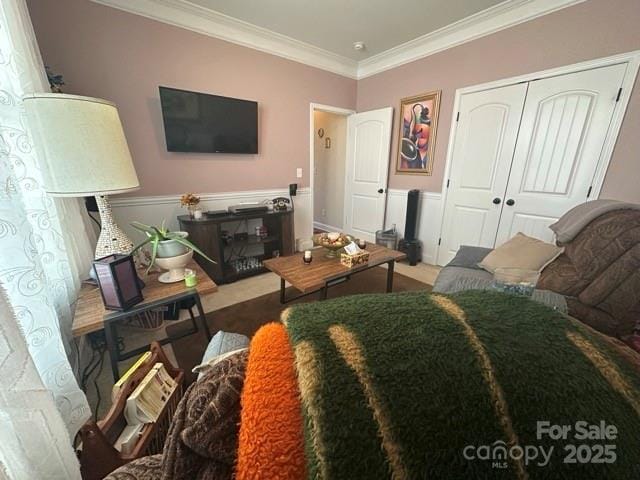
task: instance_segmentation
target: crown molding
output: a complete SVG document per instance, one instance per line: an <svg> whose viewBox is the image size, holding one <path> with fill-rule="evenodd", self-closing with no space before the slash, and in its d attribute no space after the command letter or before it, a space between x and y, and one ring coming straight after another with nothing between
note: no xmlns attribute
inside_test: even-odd
<svg viewBox="0 0 640 480"><path fill-rule="evenodd" d="M573 5L580 3L586 0L507 0L501 3L432 32L373 56L359 62L357 78L362 79L462 44L534 19Z"/></svg>
<svg viewBox="0 0 640 480"><path fill-rule="evenodd" d="M586 0L508 0L432 32L373 56L359 62L283 35L200 6L185 0L90 0L96 3L121 10L274 55L354 79L362 79L482 37L580 3Z"/></svg>
<svg viewBox="0 0 640 480"><path fill-rule="evenodd" d="M219 39L281 57L354 79L357 75L357 61L257 26L200 6L185 0L90 0L96 3L111 7Z"/></svg>

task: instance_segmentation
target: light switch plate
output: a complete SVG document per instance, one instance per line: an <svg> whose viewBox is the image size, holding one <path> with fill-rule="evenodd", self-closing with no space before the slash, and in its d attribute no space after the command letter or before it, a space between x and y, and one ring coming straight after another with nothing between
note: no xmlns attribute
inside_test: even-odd
<svg viewBox="0 0 640 480"><path fill-rule="evenodd" d="M302 168L297 168L296 171L296 177L298 178L302 178L303 174L302 172Z"/></svg>

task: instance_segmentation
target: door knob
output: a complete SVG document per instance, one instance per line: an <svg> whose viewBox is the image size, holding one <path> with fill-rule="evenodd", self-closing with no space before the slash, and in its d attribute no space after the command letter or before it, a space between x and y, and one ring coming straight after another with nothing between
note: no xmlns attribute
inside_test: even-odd
<svg viewBox="0 0 640 480"><path fill-rule="evenodd" d="M380 194L384 193L384 189L381 188L376 191Z"/></svg>
<svg viewBox="0 0 640 480"><path fill-rule="evenodd" d="M513 206L515 203L516 202L512 199L508 199L506 202L507 205L509 206Z"/></svg>
<svg viewBox="0 0 640 480"><path fill-rule="evenodd" d="M493 204L496 204L497 205L501 203L501 199L498 197L497 197L492 200Z"/></svg>

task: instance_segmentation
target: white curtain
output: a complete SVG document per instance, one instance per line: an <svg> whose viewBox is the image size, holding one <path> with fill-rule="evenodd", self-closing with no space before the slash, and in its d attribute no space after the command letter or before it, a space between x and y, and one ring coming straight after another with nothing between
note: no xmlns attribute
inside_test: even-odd
<svg viewBox="0 0 640 480"><path fill-rule="evenodd" d="M78 199L54 199L44 192L35 152L25 126L25 116L21 100L24 94L50 91L29 16L25 0L1 0L0 5L0 281L14 311L32 361L44 386L50 392L69 434L65 440L68 445L80 426L89 418L90 412L84 393L79 389L69 358L74 358L77 353L71 343L72 310L80 284L80 279L87 276L93 256L91 241L92 233ZM21 369L22 356L15 356L14 346L3 344L0 336L0 364L4 361ZM0 382L3 392L8 388L2 375ZM2 411L3 419L13 414ZM10 323L3 328L16 328Z"/></svg>
<svg viewBox="0 0 640 480"><path fill-rule="evenodd" d="M0 391L0 479L20 480L25 479L80 479L79 465L69 442L67 429L57 409L50 391L45 388L32 360L26 343L2 286L0 286L0 375L2 379L2 387Z"/></svg>

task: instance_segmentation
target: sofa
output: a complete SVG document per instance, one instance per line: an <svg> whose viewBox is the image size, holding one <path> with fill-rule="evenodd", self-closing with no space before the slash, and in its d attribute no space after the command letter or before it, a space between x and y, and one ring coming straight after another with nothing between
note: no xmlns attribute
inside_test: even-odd
<svg viewBox="0 0 640 480"><path fill-rule="evenodd" d="M534 295L544 297L558 308L601 332L630 342L634 340L633 333L639 327L640 315L640 205L607 200L597 200L579 206L571 210L550 227L556 235L556 244L564 248L564 252L542 270ZM492 250L487 248L462 246L453 260L443 268L436 280L434 287L435 292L450 293L471 288L488 288L493 276L478 265Z"/></svg>

